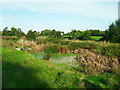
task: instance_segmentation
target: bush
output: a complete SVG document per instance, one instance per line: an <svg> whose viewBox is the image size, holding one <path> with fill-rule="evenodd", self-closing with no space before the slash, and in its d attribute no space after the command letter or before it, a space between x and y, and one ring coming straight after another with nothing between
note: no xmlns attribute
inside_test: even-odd
<svg viewBox="0 0 120 90"><path fill-rule="evenodd" d="M45 56L44 54L43 60L49 60L51 56L50 54L46 54Z"/></svg>
<svg viewBox="0 0 120 90"><path fill-rule="evenodd" d="M53 53L58 53L59 52L59 48L58 45L49 45L45 47L44 52L46 53L50 53L48 54Z"/></svg>
<svg viewBox="0 0 120 90"><path fill-rule="evenodd" d="M78 48L89 49L89 50L97 48L97 45L95 43L91 43L85 42L87 43L83 42L81 43L71 43L67 46L69 50L73 50Z"/></svg>
<svg viewBox="0 0 120 90"><path fill-rule="evenodd" d="M101 40L104 40L115 43L120 43L120 19L118 20L116 20L114 24L113 22L109 27L109 29L105 31L105 34L102 39L101 37Z"/></svg>
<svg viewBox="0 0 120 90"><path fill-rule="evenodd" d="M9 37L9 40L16 41L19 39L15 37Z"/></svg>
<svg viewBox="0 0 120 90"><path fill-rule="evenodd" d="M63 45L67 45L71 42L69 41L61 41L59 42Z"/></svg>
<svg viewBox="0 0 120 90"><path fill-rule="evenodd" d="M47 37L49 38L45 39L45 42L53 43L57 44L58 42L59 44L62 39L63 38L57 38Z"/></svg>
<svg viewBox="0 0 120 90"><path fill-rule="evenodd" d="M71 43L66 47L70 50L73 50L79 48L80 46L80 44L78 43Z"/></svg>
<svg viewBox="0 0 120 90"><path fill-rule="evenodd" d="M37 36L35 32L36 31L29 30L26 36L27 41L28 40L32 40L30 41L34 40L35 41Z"/></svg>
<svg viewBox="0 0 120 90"><path fill-rule="evenodd" d="M120 45L113 45L111 46L104 46L100 48L100 52L104 55L112 57L116 56L120 58Z"/></svg>
<svg viewBox="0 0 120 90"><path fill-rule="evenodd" d="M94 43L83 42L85 43L80 43L80 48L92 50L90 49L96 49L97 47L98 46Z"/></svg>

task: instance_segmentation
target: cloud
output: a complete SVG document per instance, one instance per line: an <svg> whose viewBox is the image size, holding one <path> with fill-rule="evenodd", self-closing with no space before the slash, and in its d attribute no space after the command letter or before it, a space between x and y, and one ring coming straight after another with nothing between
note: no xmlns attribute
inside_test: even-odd
<svg viewBox="0 0 120 90"><path fill-rule="evenodd" d="M98 2L100 3L92 2L81 2L77 3L73 2L75 3L68 2L56 3L57 2L50 3L46 2L48 3L43 2L45 3L41 2L37 3L32 3L28 2L30 3L11 3L11 5L6 5L8 4L4 5L10 9L11 7L12 11L14 9L20 8L24 10L33 11L31 12L46 13L56 13L71 14L75 14L79 16L83 15L81 16L83 16L95 18L105 19L109 19L114 20L112 19L117 19L118 12L117 7L118 9L117 3L109 2L102 3Z"/></svg>
<svg viewBox="0 0 120 90"><path fill-rule="evenodd" d="M66 30L66 32L72 28L81 29L96 28L105 28L113 21L117 19L117 3L115 2L25 2L27 3L19 2L4 2L6 3L2 3L2 10L7 11L4 13L8 15L2 17L4 21L4 25L3 26L7 25L8 26L12 26L24 28L23 27L27 30L30 29L28 28L33 29L37 27L37 30L48 28L52 29L54 28L60 30ZM57 15L62 15L61 18L57 18ZM25 14L18 15L18 11L20 13L25 13ZM52 16L48 16L53 14L52 19L50 19L48 18ZM44 17L42 19L40 15L46 16ZM56 22L54 23L50 24L52 23L50 22ZM45 17L47 17L49 17L46 19ZM25 19L29 19L28 21ZM24 17L24 16L25 15L27 16ZM68 20L69 18L71 20ZM67 16L68 14L68 18ZM67 17L68 19L66 19ZM6 17L7 16L9 17ZM35 16L37 17L34 17ZM47 19L47 22L46 21ZM31 21L33 22L30 22Z"/></svg>

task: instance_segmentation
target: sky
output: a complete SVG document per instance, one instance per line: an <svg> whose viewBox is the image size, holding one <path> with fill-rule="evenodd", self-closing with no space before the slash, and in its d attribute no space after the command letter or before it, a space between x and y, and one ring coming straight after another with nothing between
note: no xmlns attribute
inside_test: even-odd
<svg viewBox="0 0 120 90"><path fill-rule="evenodd" d="M73 29L81 30L81 31L89 29L95 29L106 30L111 23L118 19L118 1L116 0L114 0L110 2L108 0L104 1L92 0L91 1L85 0L84 2L76 0L74 2L66 0L67 1L52 1L50 2L46 1L46 2L34 0L34 2L29 0L30 1L22 2L13 0L12 2L5 0L0 2L0 21L1 29L6 28L4 27L9 27L9 29L12 27L21 28L25 33L29 30L33 30L40 31L47 29L53 30L52 29L63 31L66 33L69 32Z"/></svg>

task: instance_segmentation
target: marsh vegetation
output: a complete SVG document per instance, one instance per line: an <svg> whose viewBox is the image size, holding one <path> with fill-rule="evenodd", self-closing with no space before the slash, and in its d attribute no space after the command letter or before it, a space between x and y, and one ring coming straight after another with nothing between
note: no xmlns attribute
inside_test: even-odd
<svg viewBox="0 0 120 90"><path fill-rule="evenodd" d="M2 41L2 58L3 84L3 88L119 88L120 86L120 70L119 72L120 64L120 45L119 43L120 39L118 35L120 35L119 30L120 32L120 19L118 22L117 20L115 25L110 25L110 26L109 30L105 31L93 30L94 31L89 30L83 31L72 30L72 31L66 34L60 34L64 32L62 32L54 30L44 30L41 32L42 33L30 30L27 34L25 34L20 30L22 29L11 28L11 31L7 30L7 28L5 28L2 32L3 37L2 35L1 37ZM110 33L113 33L112 30L115 30L113 35L116 35L114 36L110 36L114 39L109 38Z"/></svg>

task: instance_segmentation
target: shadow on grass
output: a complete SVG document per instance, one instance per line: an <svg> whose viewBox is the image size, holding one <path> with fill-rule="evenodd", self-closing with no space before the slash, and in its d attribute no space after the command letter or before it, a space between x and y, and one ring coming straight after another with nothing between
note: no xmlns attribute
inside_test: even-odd
<svg viewBox="0 0 120 90"><path fill-rule="evenodd" d="M3 80L2 85L2 87L5 88L47 88L51 87L38 75L38 77L34 75L37 75L38 70L34 68L23 67L16 63L17 64L13 64L6 62L3 61L2 74L2 82ZM39 71L40 73L40 68Z"/></svg>
<svg viewBox="0 0 120 90"><path fill-rule="evenodd" d="M84 80L84 84L86 88L101 88L101 87L90 82L86 80Z"/></svg>

